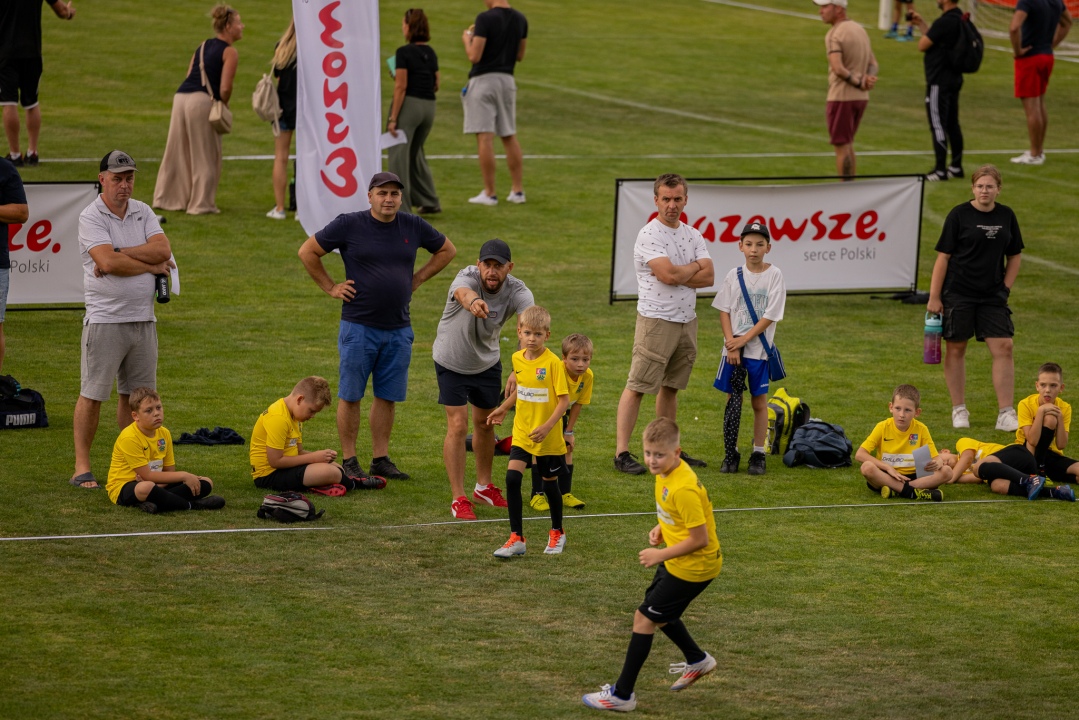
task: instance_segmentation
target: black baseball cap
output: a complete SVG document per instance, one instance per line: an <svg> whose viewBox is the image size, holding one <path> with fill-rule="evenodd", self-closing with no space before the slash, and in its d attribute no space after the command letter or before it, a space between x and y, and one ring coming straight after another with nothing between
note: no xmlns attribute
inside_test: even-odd
<svg viewBox="0 0 1079 720"><path fill-rule="evenodd" d="M500 239L495 238L485 242L481 248L479 258L480 262L490 259L495 260L502 264L508 264L511 260L511 252L507 243Z"/></svg>
<svg viewBox="0 0 1079 720"><path fill-rule="evenodd" d="M380 187L390 183L395 183L403 190L403 184L396 174L388 172L379 172L374 175L371 180L369 186L369 191L376 187Z"/></svg>
<svg viewBox="0 0 1079 720"><path fill-rule="evenodd" d="M745 225L741 232L740 238L744 238L746 235L753 234L758 234L763 235L770 243L770 237L768 229L764 223L756 222L750 222Z"/></svg>
<svg viewBox="0 0 1079 720"><path fill-rule="evenodd" d="M121 173L131 171L137 171L135 163L131 156L124 152L119 150L113 150L101 159L99 170L101 172L106 172Z"/></svg>

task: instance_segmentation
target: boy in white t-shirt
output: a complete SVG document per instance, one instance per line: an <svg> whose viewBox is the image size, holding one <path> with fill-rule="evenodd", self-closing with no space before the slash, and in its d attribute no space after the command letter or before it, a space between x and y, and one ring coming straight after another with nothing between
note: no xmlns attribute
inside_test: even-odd
<svg viewBox="0 0 1079 720"><path fill-rule="evenodd" d="M743 394L748 379L754 416L753 449L748 462L748 474L762 476L765 472L765 447L767 431L767 398L769 378L767 355L759 336L763 333L771 347L774 343L775 323L783 319L786 293L785 283L779 268L763 261L770 249L770 235L765 223L750 222L743 228L739 242L739 250L745 255L745 265L728 272L712 305L719 310L725 342L723 354L714 384L715 388L729 394L723 425L725 456L720 473L737 473L741 456L737 449ZM740 269L757 318L755 324L747 308L738 274Z"/></svg>

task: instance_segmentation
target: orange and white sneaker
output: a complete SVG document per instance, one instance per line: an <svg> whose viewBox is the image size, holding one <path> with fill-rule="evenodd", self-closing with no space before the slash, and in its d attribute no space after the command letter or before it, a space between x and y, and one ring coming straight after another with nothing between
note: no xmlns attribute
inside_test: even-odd
<svg viewBox="0 0 1079 720"><path fill-rule="evenodd" d="M566 533L562 530L553 529L549 531L549 540L547 545L544 550L544 554L562 554L566 540Z"/></svg>
<svg viewBox="0 0 1079 720"><path fill-rule="evenodd" d="M505 544L493 553L495 557L504 558L509 558L515 556L524 555L526 551L526 544L525 539L513 531Z"/></svg>
<svg viewBox="0 0 1079 720"><path fill-rule="evenodd" d="M690 664L684 662L671 664L669 670L671 674L681 673L681 677L672 684L670 691L679 691L688 687L702 677L714 671L718 665L714 657L707 653L703 660Z"/></svg>

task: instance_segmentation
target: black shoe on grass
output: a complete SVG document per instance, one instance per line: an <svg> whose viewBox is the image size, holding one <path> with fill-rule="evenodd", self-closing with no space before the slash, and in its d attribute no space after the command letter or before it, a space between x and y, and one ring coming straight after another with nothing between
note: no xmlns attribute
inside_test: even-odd
<svg viewBox="0 0 1079 720"><path fill-rule="evenodd" d="M750 456L747 471L749 475L764 475L766 471L766 457L764 453L755 450Z"/></svg>
<svg viewBox="0 0 1079 720"><path fill-rule="evenodd" d="M726 456L720 467L720 473L728 474L732 474L737 472L739 468L741 456L739 452L735 450Z"/></svg>
<svg viewBox="0 0 1079 720"><path fill-rule="evenodd" d="M191 500L192 509L199 510L217 510L223 508L226 503L223 497L216 495L208 495L208 496Z"/></svg>
<svg viewBox="0 0 1079 720"><path fill-rule="evenodd" d="M683 451L680 455L681 460L685 461L689 466L694 467L698 467L702 468L707 467L707 462L689 456Z"/></svg>
<svg viewBox="0 0 1079 720"><path fill-rule="evenodd" d="M636 458L628 451L624 451L614 458L614 468L620 472L633 475L642 475L647 473L647 468L638 462Z"/></svg>
<svg viewBox="0 0 1079 720"><path fill-rule="evenodd" d="M387 456L377 459L373 459L370 468L370 475L379 476L386 479L405 480L409 479L410 475L399 470L389 457Z"/></svg>

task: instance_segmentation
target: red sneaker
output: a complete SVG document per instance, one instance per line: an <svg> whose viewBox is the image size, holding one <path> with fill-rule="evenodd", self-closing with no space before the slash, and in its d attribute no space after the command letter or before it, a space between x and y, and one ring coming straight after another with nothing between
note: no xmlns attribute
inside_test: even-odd
<svg viewBox="0 0 1079 720"><path fill-rule="evenodd" d="M451 502L451 513L455 518L465 520L476 520L477 518L474 512L472 504L464 495Z"/></svg>
<svg viewBox="0 0 1079 720"><path fill-rule="evenodd" d="M473 499L484 502L496 507L508 507L508 503L503 496L499 488L493 484L489 484L482 490L474 490L473 495Z"/></svg>
<svg viewBox="0 0 1079 720"><path fill-rule="evenodd" d="M347 490L344 485L337 483L326 485L327 486L312 487L306 488L310 491L322 495L334 497L342 496L346 494Z"/></svg>

